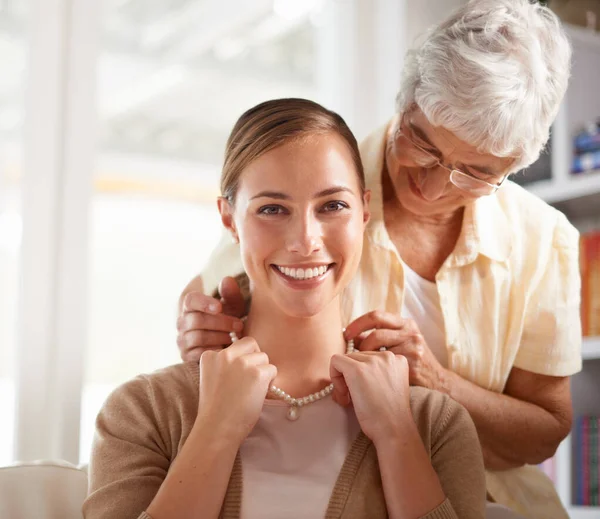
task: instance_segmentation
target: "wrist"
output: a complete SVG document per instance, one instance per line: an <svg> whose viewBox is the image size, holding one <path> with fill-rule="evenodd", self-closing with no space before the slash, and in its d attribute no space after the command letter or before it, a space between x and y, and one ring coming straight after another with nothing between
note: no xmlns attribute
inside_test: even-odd
<svg viewBox="0 0 600 519"><path fill-rule="evenodd" d="M421 439L410 409L405 412L403 412L396 416L396 419L386 428L381 430L380 434L372 438L373 443L378 451L393 451L407 442L411 444L415 437Z"/></svg>
<svg viewBox="0 0 600 519"><path fill-rule="evenodd" d="M219 452L224 454L231 451L236 452L238 451L244 438L240 438L239 432L234 431L232 427L225 427L217 425L198 417L195 422L187 441L191 440L202 444L211 449L215 452Z"/></svg>
<svg viewBox="0 0 600 519"><path fill-rule="evenodd" d="M448 369L442 367L438 373L436 386L434 389L449 396L452 396L452 391L455 373Z"/></svg>

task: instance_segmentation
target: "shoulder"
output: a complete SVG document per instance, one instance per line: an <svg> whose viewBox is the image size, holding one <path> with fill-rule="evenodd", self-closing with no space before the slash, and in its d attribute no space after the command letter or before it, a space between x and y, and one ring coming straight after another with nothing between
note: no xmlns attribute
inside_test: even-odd
<svg viewBox="0 0 600 519"><path fill-rule="evenodd" d="M195 404L197 409L198 391L197 376L198 370L197 363L181 363L146 374L139 375L119 386L111 392L101 409L98 420L132 420L139 423L151 421L160 423L169 421L170 415L181 414Z"/></svg>
<svg viewBox="0 0 600 519"><path fill-rule="evenodd" d="M579 234L577 230L562 213L522 187L512 182L508 181L506 185L497 192L496 196L499 204L513 230L522 230L514 234L521 237L522 241L529 242L537 240L540 246L545 245L559 247L574 248L578 247Z"/></svg>
<svg viewBox="0 0 600 519"><path fill-rule="evenodd" d="M221 238L217 245L213 250L206 264L201 273L204 291L205 294L212 294L217 288L221 280L227 276L235 276L245 271L242 263L239 246L238 244L233 242L229 233L224 229L222 233Z"/></svg>

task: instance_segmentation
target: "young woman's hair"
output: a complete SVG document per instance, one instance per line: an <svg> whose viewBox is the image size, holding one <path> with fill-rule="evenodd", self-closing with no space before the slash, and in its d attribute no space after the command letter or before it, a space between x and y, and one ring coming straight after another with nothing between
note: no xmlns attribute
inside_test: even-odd
<svg viewBox="0 0 600 519"><path fill-rule="evenodd" d="M346 143L353 159L361 190L365 189L364 172L356 139L343 119L337 114L312 101L296 98L289 98L266 101L246 111L237 121L227 141L224 164L221 177L221 194L234 204L241 174L248 165L269 151L284 144L318 135L335 134L341 137Z"/></svg>

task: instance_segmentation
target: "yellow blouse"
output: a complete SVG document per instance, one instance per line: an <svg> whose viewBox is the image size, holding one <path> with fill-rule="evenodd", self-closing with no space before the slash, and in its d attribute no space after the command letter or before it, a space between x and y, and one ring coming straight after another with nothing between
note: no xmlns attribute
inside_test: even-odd
<svg viewBox="0 0 600 519"><path fill-rule="evenodd" d="M561 213L514 183L507 182L496 194L479 199L465 211L461 234L454 250L435 277L444 320L449 369L488 390L502 392L512 367L546 375L569 376L581 370L580 277L578 259L580 235ZM400 314L403 302L404 278L402 263L384 225L381 181L387 125L376 131L361 144L361 155L365 170L367 188L371 190L371 214L358 273L343 296L344 313L348 321L376 308ZM568 519L552 483L537 467L526 467L500 472L487 471L487 490L495 501L511 508L532 519ZM243 272L238 246L224 235L202 274L206 293L211 293L224 276Z"/></svg>

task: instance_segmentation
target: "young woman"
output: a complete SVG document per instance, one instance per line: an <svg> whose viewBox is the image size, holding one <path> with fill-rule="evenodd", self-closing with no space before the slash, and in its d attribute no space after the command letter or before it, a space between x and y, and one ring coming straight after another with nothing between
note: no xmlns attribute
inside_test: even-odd
<svg viewBox="0 0 600 519"><path fill-rule="evenodd" d="M357 352L344 339L340 295L355 274L361 258L363 233L369 218L368 194L356 141L341 117L308 100L286 99L262 103L241 116L228 139L218 204L223 224L240 247L252 294L243 338L233 334L233 345L221 351L206 351L198 363L180 364L133 380L118 388L108 399L99 415L90 466L90 492L83 509L85 518L207 519L218 518L333 518L472 519L484 517L485 485L483 462L476 431L467 411L447 396L422 388L410 388L407 359L387 351Z"/></svg>

